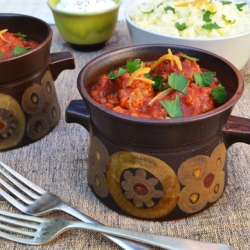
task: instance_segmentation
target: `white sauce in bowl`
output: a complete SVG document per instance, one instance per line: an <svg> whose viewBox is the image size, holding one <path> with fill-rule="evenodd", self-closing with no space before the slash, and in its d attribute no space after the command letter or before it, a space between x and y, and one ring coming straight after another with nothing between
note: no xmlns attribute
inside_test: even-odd
<svg viewBox="0 0 250 250"><path fill-rule="evenodd" d="M75 12L79 13L88 12L93 12L100 11L104 10L109 9L115 6L116 4L114 1L110 0L61 0L55 7L56 9L71 12Z"/></svg>

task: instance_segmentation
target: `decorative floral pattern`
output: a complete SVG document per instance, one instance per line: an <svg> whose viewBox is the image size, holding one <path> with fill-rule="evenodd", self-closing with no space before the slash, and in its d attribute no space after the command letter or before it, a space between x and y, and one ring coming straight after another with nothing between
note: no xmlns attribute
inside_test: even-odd
<svg viewBox="0 0 250 250"><path fill-rule="evenodd" d="M13 115L12 116L11 112L3 108L0 108L0 138L6 138L10 136L13 132L16 126Z"/></svg>
<svg viewBox="0 0 250 250"><path fill-rule="evenodd" d="M110 157L109 165L106 173L106 177L110 193L115 201L122 210L131 215L142 218L153 219L164 217L172 211L176 205L180 194L180 184L174 171L164 162L157 158L143 154L134 152L125 152L121 151L114 154Z"/></svg>
<svg viewBox="0 0 250 250"><path fill-rule="evenodd" d="M109 192L109 191L105 176L106 171L106 167L108 163L109 159L109 155L103 143L90 132L90 138L91 136L90 142L91 142L89 150L88 161L89 165L88 172L88 182L90 186L92 186L93 189L97 196L104 198L108 196Z"/></svg>
<svg viewBox="0 0 250 250"><path fill-rule="evenodd" d="M178 202L179 208L187 213L194 213L204 209L208 202L214 202L222 195L225 185L225 173L223 169L225 164L226 154L226 149L224 143L221 143L215 148L210 157L203 155L199 155L191 158L182 163L178 171L178 176L179 180L185 187L181 191L180 197Z"/></svg>
<svg viewBox="0 0 250 250"><path fill-rule="evenodd" d="M22 106L25 112L31 115L27 123L27 134L30 138L35 140L41 138L47 134L51 128L55 126L58 122L60 118L60 108L56 97L56 93L53 79L51 75L50 71L46 71L41 81L41 84L35 83L26 89L23 95L22 100Z"/></svg>
<svg viewBox="0 0 250 250"><path fill-rule="evenodd" d="M20 106L18 102L12 97L8 95L0 93L0 150L3 150L11 148L17 145L21 140L24 134L25 128L25 117L23 111Z"/></svg>
<svg viewBox="0 0 250 250"><path fill-rule="evenodd" d="M157 203L153 200L155 199L159 199L158 200L164 195L161 184L160 186L161 190L157 190L155 186L159 184L159 180L157 178L153 177L147 178L147 174L149 174L146 170L140 169L136 169L135 175L133 175L132 170L125 170L122 175L122 176L125 180L121 182L121 186L125 197L129 200L132 200L132 203L137 207L152 207Z"/></svg>

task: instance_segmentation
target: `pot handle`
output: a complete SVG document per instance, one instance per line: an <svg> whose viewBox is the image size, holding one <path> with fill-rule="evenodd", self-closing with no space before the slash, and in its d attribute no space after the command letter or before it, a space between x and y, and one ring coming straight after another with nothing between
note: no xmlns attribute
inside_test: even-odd
<svg viewBox="0 0 250 250"><path fill-rule="evenodd" d="M224 140L226 147L227 148L228 148L233 144L239 142L250 144L250 119L239 117L234 116L230 115L226 126L223 131Z"/></svg>
<svg viewBox="0 0 250 250"><path fill-rule="evenodd" d="M59 52L55 53L51 53L50 56L50 63L53 80L56 80L58 76L63 70L68 69L74 69L75 67L75 63L74 58L70 52Z"/></svg>
<svg viewBox="0 0 250 250"><path fill-rule="evenodd" d="M84 101L82 100L72 100L68 106L65 113L65 119L67 123L77 123L81 125L88 131L90 131L90 116L89 111L88 111Z"/></svg>

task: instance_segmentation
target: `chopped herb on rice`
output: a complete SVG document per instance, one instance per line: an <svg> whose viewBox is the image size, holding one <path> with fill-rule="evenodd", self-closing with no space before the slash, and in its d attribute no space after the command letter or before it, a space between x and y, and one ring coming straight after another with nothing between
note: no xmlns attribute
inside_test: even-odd
<svg viewBox="0 0 250 250"><path fill-rule="evenodd" d="M250 30L250 6L243 1L237 1L233 0L229 2L214 0L154 0L150 0L142 2L142 6L131 11L130 17L133 22L140 27L157 33L186 38L216 38L235 35L244 33Z"/></svg>

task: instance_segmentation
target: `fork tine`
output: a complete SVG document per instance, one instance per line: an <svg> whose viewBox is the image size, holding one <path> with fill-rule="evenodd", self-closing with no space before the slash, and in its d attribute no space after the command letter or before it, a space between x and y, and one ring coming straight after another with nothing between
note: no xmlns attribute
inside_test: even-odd
<svg viewBox="0 0 250 250"><path fill-rule="evenodd" d="M1 188L0 189L0 194L14 206L21 210L22 211L24 211L26 207L27 206L25 206L10 195Z"/></svg>
<svg viewBox="0 0 250 250"><path fill-rule="evenodd" d="M8 226L0 223L0 230L3 229L1 230L7 231L11 233L15 233L26 236L33 237L34 237L34 232L32 231L26 231L18 229L14 227ZM24 225L20 225L23 227L24 227ZM16 225L16 224L17 223L13 224Z"/></svg>
<svg viewBox="0 0 250 250"><path fill-rule="evenodd" d="M18 214L10 212L4 211L5 210L0 210L0 217L1 215L4 216L14 218L27 221L40 223L46 221L46 219L38 217L34 217L29 215Z"/></svg>
<svg viewBox="0 0 250 250"><path fill-rule="evenodd" d="M45 193L46 191L41 188L21 175L20 174L9 167L4 163L1 161L0 160L0 165L7 170L13 175L28 186L34 190L38 193Z"/></svg>
<svg viewBox="0 0 250 250"><path fill-rule="evenodd" d="M2 227L1 222L5 222L16 226L20 226L25 227L31 229L35 229L37 228L35 224L26 223L25 221L27 220L16 220L12 218L14 217L9 217L1 216L0 214L0 224ZM41 223L37 221L36 221L34 222ZM35 221L30 221L33 222Z"/></svg>
<svg viewBox="0 0 250 250"><path fill-rule="evenodd" d="M28 239L26 238L18 237L14 235L3 232L0 231L0 237L8 240L13 241L24 244L28 244L37 245L39 244L36 244L34 240L32 238Z"/></svg>
<svg viewBox="0 0 250 250"><path fill-rule="evenodd" d="M17 190L11 186L6 182L0 178L0 184L1 184L13 194L23 201L23 202L27 204L31 204L32 202L33 201L29 199ZM29 195L34 199L38 198L38 196L33 194L33 193L28 190L27 189L28 193L27 191L28 195ZM16 185L16 181L12 183L21 189L21 190L25 192L26 190L23 190L23 188L26 189L23 185ZM0 172L2 172L1 169Z"/></svg>

